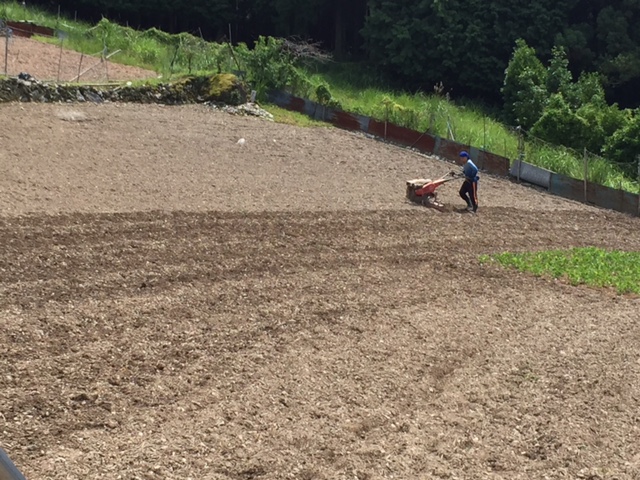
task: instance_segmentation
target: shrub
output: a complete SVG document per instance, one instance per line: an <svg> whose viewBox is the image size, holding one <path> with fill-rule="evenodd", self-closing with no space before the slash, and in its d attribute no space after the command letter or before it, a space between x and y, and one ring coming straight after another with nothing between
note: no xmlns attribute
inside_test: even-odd
<svg viewBox="0 0 640 480"><path fill-rule="evenodd" d="M268 91L274 89L284 89L292 83L293 78L297 76L294 64L294 59L291 53L287 50L283 48L283 41L272 37L268 37L260 36L256 42L252 50L244 49L240 50L243 62L247 70L247 76L249 81L258 94L259 98L264 98Z"/></svg>
<svg viewBox="0 0 640 480"><path fill-rule="evenodd" d="M548 142L558 144L577 149L581 149L585 147L591 134L587 121L573 112L568 104L560 93L552 95L542 117L538 120L532 128L531 133L535 136L539 137Z"/></svg>
<svg viewBox="0 0 640 480"><path fill-rule="evenodd" d="M637 155L640 155L640 110L635 110L631 119L623 126L616 131L607 141L603 151L606 157L616 162L627 165L626 171L632 175L636 174L635 168Z"/></svg>

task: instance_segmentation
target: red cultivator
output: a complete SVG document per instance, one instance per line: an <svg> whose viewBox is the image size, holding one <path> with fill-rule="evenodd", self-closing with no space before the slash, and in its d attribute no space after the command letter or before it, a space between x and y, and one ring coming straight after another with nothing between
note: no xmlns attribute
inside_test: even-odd
<svg viewBox="0 0 640 480"><path fill-rule="evenodd" d="M452 171L436 180L426 179L418 179L408 180L406 183L406 196L411 201L431 208L435 208L439 210L443 210L445 206L437 200L437 194L436 189L443 184L455 179L461 178L461 174Z"/></svg>

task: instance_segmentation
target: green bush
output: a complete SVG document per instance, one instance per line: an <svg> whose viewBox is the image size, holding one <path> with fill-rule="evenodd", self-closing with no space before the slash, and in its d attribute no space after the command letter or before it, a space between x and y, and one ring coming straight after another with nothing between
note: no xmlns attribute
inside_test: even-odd
<svg viewBox="0 0 640 480"><path fill-rule="evenodd" d="M606 107L607 105L604 89L600 77L594 73L583 73L574 84L570 85L566 90L565 97L572 108L576 109L585 104L591 104L600 107Z"/></svg>
<svg viewBox="0 0 640 480"><path fill-rule="evenodd" d="M626 169L631 176L635 174L634 170L637 156L640 155L640 110L635 110L632 117L624 126L620 128L608 139L604 149L604 153L607 158L621 164L628 165Z"/></svg>
<svg viewBox="0 0 640 480"><path fill-rule="evenodd" d="M573 111L560 93L551 96L542 116L531 129L531 134L544 140L551 143L558 144L580 150L585 147L589 139L591 132L588 124L586 120L579 116Z"/></svg>
<svg viewBox="0 0 640 480"><path fill-rule="evenodd" d="M286 89L298 74L295 68L293 55L287 49L283 48L283 40L270 37L260 36L256 42L252 51L246 48L239 50L244 65L247 71L247 78L257 92L259 98L264 99L269 90L276 89Z"/></svg>

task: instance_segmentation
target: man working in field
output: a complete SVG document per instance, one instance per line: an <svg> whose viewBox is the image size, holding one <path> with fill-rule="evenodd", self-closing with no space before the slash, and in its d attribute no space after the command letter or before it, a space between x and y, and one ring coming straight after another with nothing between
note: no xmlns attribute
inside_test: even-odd
<svg viewBox="0 0 640 480"><path fill-rule="evenodd" d="M471 211L475 213L478 208L478 203L477 192L479 176L478 173L479 171L477 167L470 158L469 154L465 151L461 151L459 155L461 160L464 162L463 167L463 172L465 179L460 189L459 193L462 199L466 201L467 205L467 210Z"/></svg>

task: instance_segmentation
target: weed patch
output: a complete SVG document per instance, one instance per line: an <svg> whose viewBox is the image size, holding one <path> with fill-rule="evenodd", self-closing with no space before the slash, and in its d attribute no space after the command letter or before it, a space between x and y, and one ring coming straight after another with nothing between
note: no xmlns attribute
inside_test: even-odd
<svg viewBox="0 0 640 480"><path fill-rule="evenodd" d="M545 276L565 280L573 285L582 284L597 287L611 287L616 289L618 293L633 293L640 294L640 252L608 251L594 247L521 253L504 253L481 256L481 263L495 262L508 268L514 268L523 272L528 272L538 276Z"/></svg>

